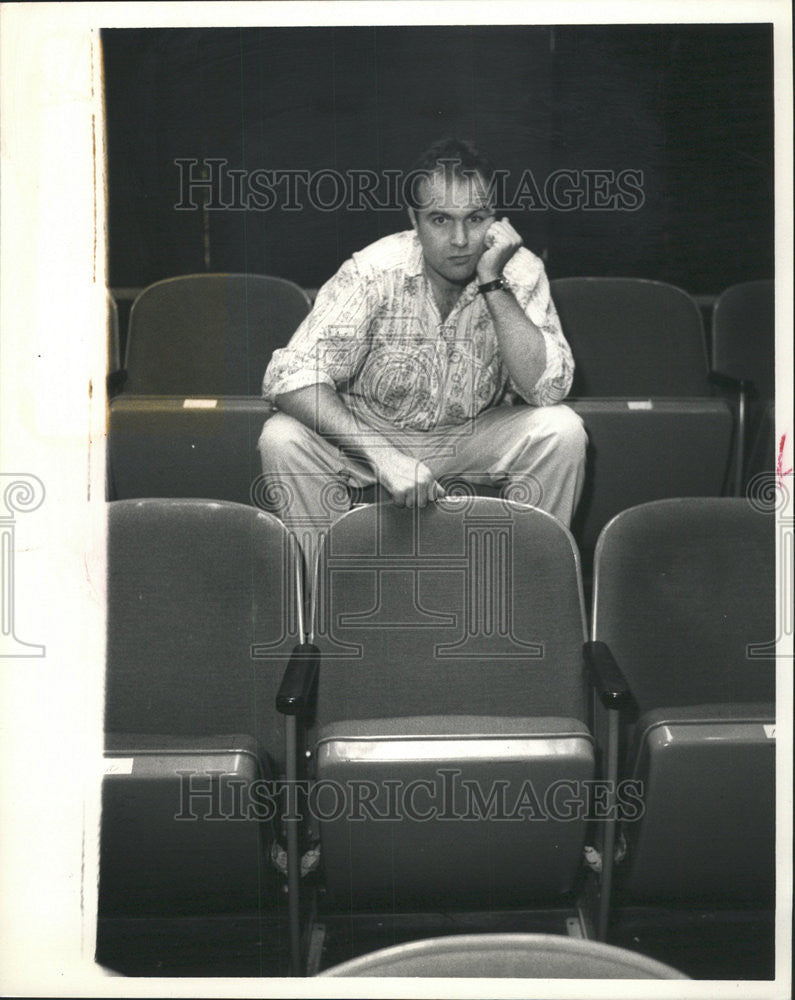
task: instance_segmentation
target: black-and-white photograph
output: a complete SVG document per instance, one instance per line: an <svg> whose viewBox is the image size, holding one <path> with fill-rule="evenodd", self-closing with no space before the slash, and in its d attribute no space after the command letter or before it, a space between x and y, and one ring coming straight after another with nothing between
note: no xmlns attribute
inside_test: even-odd
<svg viewBox="0 0 795 1000"><path fill-rule="evenodd" d="M79 743L52 759L61 785L73 773L79 865L53 913L78 913L76 934L53 950L51 974L73 996L61 955L74 945L93 995L152 995L154 981L175 995L253 995L339 995L327 979L344 977L348 996L654 996L654 980L681 980L668 996L786 996L790 985L791 805L792 479L791 374L791 192L782 203L781 134L791 134L790 79L774 57L789 40L789 12L716 12L610 22L588 3L539 20L496 2L494 20L462 2L431 24L416 6L327 5L232 4L219 19L147 18L145 5L99 5L70 58L51 33L43 50L2 11L18 45L5 44L3 148L26 150L25 125L7 91L31 57L39 67L35 140L64 157L26 175L6 153L3 163L3 298L3 352L48 398L12 414L22 428L3 463L3 685L18 727L23 684L37 672L45 729L61 703ZM25 340L25 268L11 258L9 225L24 225L23 200L55 191L56 217L70 201L69 129L91 171L73 240L47 244L43 209L31 206L30 276L40 295ZM69 607L46 626L36 583L51 544L69 553L47 576ZM2 794L11 816L25 795L16 727ZM41 932L40 887L9 941ZM23 840L13 834L2 868L19 887ZM15 965L14 990L25 996L38 972ZM71 256L82 261L73 289L57 277ZM120 7L142 7L140 21L114 17ZM57 109L83 105L79 128ZM63 701L76 658L85 670ZM9 929L21 887L2 916Z"/></svg>

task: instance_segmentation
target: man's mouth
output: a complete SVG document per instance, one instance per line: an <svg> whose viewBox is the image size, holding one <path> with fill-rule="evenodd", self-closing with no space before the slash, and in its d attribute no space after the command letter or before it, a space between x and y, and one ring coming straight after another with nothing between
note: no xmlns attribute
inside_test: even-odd
<svg viewBox="0 0 795 1000"><path fill-rule="evenodd" d="M466 262L470 260L472 255L470 254L466 255L452 256L447 259L455 263L462 263Z"/></svg>

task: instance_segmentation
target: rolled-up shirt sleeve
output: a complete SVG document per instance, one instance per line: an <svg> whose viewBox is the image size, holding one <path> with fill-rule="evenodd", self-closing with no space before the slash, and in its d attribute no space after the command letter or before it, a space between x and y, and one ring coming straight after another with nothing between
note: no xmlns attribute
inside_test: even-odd
<svg viewBox="0 0 795 1000"><path fill-rule="evenodd" d="M571 389L574 372L574 362L570 348L564 336L556 309L550 293L549 282L542 263L538 258L534 258L535 265L530 276L526 267L517 279L505 272L511 288L524 312L543 337L546 349L546 366L531 393L524 395L509 376L508 381L508 390L532 405L539 406L553 405L563 400Z"/></svg>
<svg viewBox="0 0 795 1000"><path fill-rule="evenodd" d="M273 405L279 395L312 385L325 384L334 387L352 378L359 369L368 349L368 330L377 302L377 289L371 276L361 272L353 258L343 264L339 270L319 291L312 310L296 331L287 346L274 352L263 379L262 396Z"/></svg>

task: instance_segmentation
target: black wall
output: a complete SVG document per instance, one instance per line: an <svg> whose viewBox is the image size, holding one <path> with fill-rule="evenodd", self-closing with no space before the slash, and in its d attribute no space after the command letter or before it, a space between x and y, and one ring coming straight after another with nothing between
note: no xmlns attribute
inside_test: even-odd
<svg viewBox="0 0 795 1000"><path fill-rule="evenodd" d="M176 209L185 194L177 159L197 159L196 177L208 158L226 159L228 170L406 170L423 147L445 132L473 138L508 175L508 194L528 169L539 187L540 205L526 192L525 206L508 212L530 249L545 254L551 277L575 274L644 276L670 281L696 294L716 293L734 282L773 275L773 148L772 28L766 25L306 28L130 30L104 30L109 188L110 285L139 287L168 276L205 270L271 273L317 288L354 249L409 225L403 211L320 211L301 198L301 210L286 211L282 196L270 210ZM557 170L573 170L582 189L585 170L642 171L643 204L633 210L544 207L544 181ZM231 181L227 178L221 201L233 204ZM191 197L198 207L205 196L195 190Z"/></svg>

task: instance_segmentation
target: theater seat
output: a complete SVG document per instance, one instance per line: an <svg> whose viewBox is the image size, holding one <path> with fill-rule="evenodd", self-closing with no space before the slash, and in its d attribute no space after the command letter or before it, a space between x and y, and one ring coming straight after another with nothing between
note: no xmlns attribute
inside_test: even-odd
<svg viewBox="0 0 795 1000"><path fill-rule="evenodd" d="M197 500L118 501L108 505L107 642L105 721L106 740L101 819L98 957L106 962L121 961L124 955L107 953L112 934L103 939L103 920L234 916L276 911L281 893L269 856L278 831L274 780L284 771L283 717L275 711L275 694L299 633L297 608L298 568L295 550L284 527L275 517L250 507Z"/></svg>
<svg viewBox="0 0 795 1000"><path fill-rule="evenodd" d="M185 275L155 283L137 297L131 311L122 391L111 401L109 421L109 457L114 498L163 497L202 497L250 504L261 471L256 443L270 408L261 398L261 379L274 349L285 345L311 307L304 290L284 279L269 276L238 274Z"/></svg>
<svg viewBox="0 0 795 1000"><path fill-rule="evenodd" d="M727 487L733 416L727 401L711 396L702 316L694 300L683 290L666 283L633 278L572 277L553 280L550 289L577 366L569 405L582 416L589 438L584 494L571 527L589 564L600 531L615 514L628 507L668 496L721 496Z"/></svg>
<svg viewBox="0 0 795 1000"><path fill-rule="evenodd" d="M739 498L668 499L636 507L617 516L603 531L596 552L591 657L612 658L623 674L635 707L623 712L618 779L634 784L634 806L622 825L628 857L616 871L618 901L675 906L762 908L771 906L774 892L775 778L775 663L768 644L775 636L775 527L773 517ZM612 852L603 861L610 869Z"/></svg>
<svg viewBox="0 0 795 1000"><path fill-rule="evenodd" d="M582 645L584 618L577 551L566 528L545 512L494 498L445 500L419 511L381 503L354 509L331 527L320 563L314 595L314 639L321 653L315 727L309 742L316 798L312 821L321 845L325 909L342 914L382 907L390 911L527 907L564 899L581 873L586 804L574 800L594 774L594 745L587 723ZM551 818L565 810L566 822Z"/></svg>
<svg viewBox="0 0 795 1000"><path fill-rule="evenodd" d="M668 398L709 396L706 347L700 310L694 300L684 290L664 282L635 278L613 277L568 277L552 280L551 290L566 338L571 347L576 365L571 394L575 397Z"/></svg>
<svg viewBox="0 0 795 1000"><path fill-rule="evenodd" d="M216 397L144 396L121 394L112 400L109 419L109 458L114 498L121 499L156 497L199 497L261 506L262 472L257 441L271 408L263 399L252 397Z"/></svg>
<svg viewBox="0 0 795 1000"><path fill-rule="evenodd" d="M553 935L509 934L456 935L398 945L362 956L320 973L324 977L444 977L542 979L688 979L685 975L670 967L640 954L598 942Z"/></svg>
<svg viewBox="0 0 795 1000"><path fill-rule="evenodd" d="M257 274L196 274L169 278L149 286L138 295L131 308L125 360L126 374L124 392L139 395L195 396L259 396L263 374L274 349L284 345L309 311L310 300L300 287L285 279Z"/></svg>

